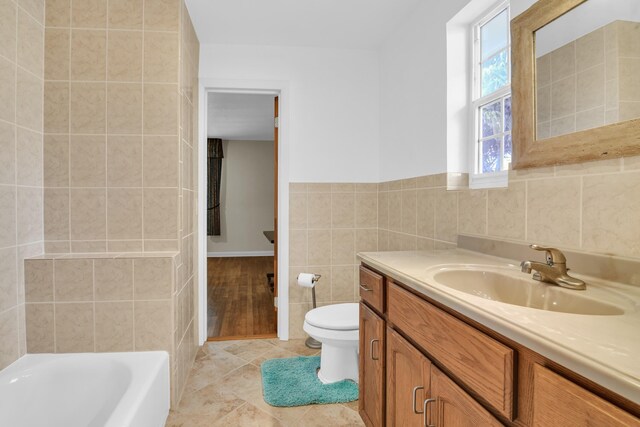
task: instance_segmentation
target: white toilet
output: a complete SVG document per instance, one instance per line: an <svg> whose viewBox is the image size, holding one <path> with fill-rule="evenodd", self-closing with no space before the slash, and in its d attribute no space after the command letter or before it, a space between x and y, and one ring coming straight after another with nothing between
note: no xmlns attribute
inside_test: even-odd
<svg viewBox="0 0 640 427"><path fill-rule="evenodd" d="M355 303L344 303L325 306L313 309L306 314L303 328L305 332L318 341L322 342L321 359L321 365L318 375L321 382L326 384L348 379L358 382L358 354L359 332L359 305Z"/></svg>

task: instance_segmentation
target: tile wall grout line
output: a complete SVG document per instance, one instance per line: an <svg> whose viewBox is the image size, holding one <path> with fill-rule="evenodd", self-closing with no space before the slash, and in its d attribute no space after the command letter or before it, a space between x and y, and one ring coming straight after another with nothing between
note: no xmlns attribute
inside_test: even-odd
<svg viewBox="0 0 640 427"><path fill-rule="evenodd" d="M105 94L105 124L104 151L105 155L104 162L105 173L104 177L105 191L105 247L108 251L109 231L109 199L108 170L108 153L109 119L109 105L108 101L109 97L109 86L108 82L109 58L109 33L108 29L109 25L109 0L106 0L105 35L105 52L104 56L105 62L104 74L105 78L104 86ZM94 308L94 319L95 317L95 306ZM95 339L95 329L94 331L94 341ZM95 328L95 321L94 323L94 330Z"/></svg>
<svg viewBox="0 0 640 427"><path fill-rule="evenodd" d="M68 136L67 139L67 165L68 169L67 182L68 212L68 229L69 251L71 254L72 250L71 240L72 242L72 208L71 179L71 125L72 121L71 108L71 83L69 83L67 90L68 103L67 108L68 108L67 131ZM69 0L69 44L68 49L69 54L68 63L68 67L67 74L70 81L71 79L71 54L72 42L73 4L73 0Z"/></svg>
<svg viewBox="0 0 640 427"><path fill-rule="evenodd" d="M529 236L528 224L529 210L528 198L529 190L529 181L525 179L524 184L524 236L524 240L528 242Z"/></svg>
<svg viewBox="0 0 640 427"><path fill-rule="evenodd" d="M574 98L573 121L573 132L576 132L577 124L577 107L578 77L579 73L578 72L577 48L577 43L573 41L574 47L574 67L575 73L573 77L574 81Z"/></svg>
<svg viewBox="0 0 640 427"><path fill-rule="evenodd" d="M96 324L97 321L96 316L96 283L95 276L96 278L95 271L95 259L91 259L92 271L92 293L93 299L92 297L93 319L93 349L94 353L97 352L97 348L98 344L97 345Z"/></svg>
<svg viewBox="0 0 640 427"><path fill-rule="evenodd" d="M144 70L145 56L145 41L146 23L145 18L146 0L142 0L142 20L141 24L142 28L141 35L141 72L140 76L141 84L141 95L142 99L141 106L141 135L140 150L141 156L140 160L141 180L141 227L142 247L143 251L147 251L147 237L145 231L145 172L144 163L145 131L145 117L144 113L145 99L145 85L146 83ZM134 350L135 348L135 336L134 338ZM135 310L134 312L134 319L135 317ZM134 337L135 335L135 328L134 330Z"/></svg>
<svg viewBox="0 0 640 427"><path fill-rule="evenodd" d="M39 138L40 169L41 176L40 183L41 187L40 192L41 207L42 215L40 219L42 244L39 251L40 255L45 253L44 235L45 231L44 207L45 205L44 166L44 99L46 52L46 8L43 4L43 10L42 23L39 23L42 29L42 35L41 44L43 48L41 60L42 60L41 76L42 85L41 102L42 108L41 119L42 121ZM22 285L24 288L24 273L23 275ZM26 340L26 324L25 326L25 342ZM26 309L25 311L25 324L26 322ZM24 270L24 261L23 259L22 264Z"/></svg>
<svg viewBox="0 0 640 427"><path fill-rule="evenodd" d="M98 31L103 30L119 32L142 32L146 30L141 29L127 28L116 28L110 27L107 22L107 26L103 28L101 27L79 27L55 26L49 26L48 28L60 30L71 29L75 29L85 31ZM178 31L153 29L154 30L147 30L145 31L156 33L173 34L179 33Z"/></svg>
<svg viewBox="0 0 640 427"><path fill-rule="evenodd" d="M584 242L583 241L583 213L584 191L584 175L579 177L580 182L579 197L579 212L578 210L579 218L579 237L578 248L583 251Z"/></svg>
<svg viewBox="0 0 640 427"><path fill-rule="evenodd" d="M13 63L14 68L13 72L14 76L14 107L13 122L14 130L13 134L14 156L14 168L12 189L14 193L14 212L15 216L14 233L15 241L13 246L16 259L14 264L16 271L16 279L14 284L14 288L16 292L16 307L18 307L19 284L17 276L19 270L18 233L18 201L17 197L18 169L18 134L16 126L18 121L18 88L18 37L19 33L18 16L20 7L16 1L14 2L15 6L15 51ZM21 344L18 341L18 349ZM26 334L26 323L25 325L25 336ZM25 320L26 318L26 309L25 311ZM18 338L19 340L19 331Z"/></svg>
<svg viewBox="0 0 640 427"><path fill-rule="evenodd" d="M108 134L111 135L121 137L140 137L144 136L163 137L175 137L175 134L149 133L136 133L112 132ZM99 133L76 132L72 135L77 136L87 136L91 137L102 136L107 136L107 132ZM68 132L61 132L47 131L42 134L49 135L62 135L60 136L68 135ZM106 83L120 84L122 82L114 81L107 81ZM25 129L34 131L33 129L22 126L17 126ZM12 123L8 121L0 118L0 122ZM90 83L102 83L99 81L91 81ZM48 82L54 82L56 81L46 80ZM77 81L73 81L73 83L80 83Z"/></svg>
<svg viewBox="0 0 640 427"><path fill-rule="evenodd" d="M53 293L52 298L53 302L52 307L53 305L53 342L54 346L53 351L55 354L57 351L57 339L56 316L56 308L57 304L56 291L56 285L55 287L56 279L56 265L57 263L54 259L52 262L53 268L53 272L52 276L53 282L52 286L53 288Z"/></svg>

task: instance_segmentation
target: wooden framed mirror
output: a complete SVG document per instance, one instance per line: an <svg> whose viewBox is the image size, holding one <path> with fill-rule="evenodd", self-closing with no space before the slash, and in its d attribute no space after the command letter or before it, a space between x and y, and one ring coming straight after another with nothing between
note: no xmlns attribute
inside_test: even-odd
<svg viewBox="0 0 640 427"><path fill-rule="evenodd" d="M636 0L540 0L511 22L512 51L513 140L514 148L512 168L517 169L583 162L604 159L640 155L640 3Z"/></svg>

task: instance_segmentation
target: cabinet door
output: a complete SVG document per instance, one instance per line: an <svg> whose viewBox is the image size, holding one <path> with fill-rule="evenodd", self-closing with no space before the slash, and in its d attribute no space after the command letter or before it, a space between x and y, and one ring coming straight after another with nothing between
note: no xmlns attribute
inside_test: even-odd
<svg viewBox="0 0 640 427"><path fill-rule="evenodd" d="M508 419L513 419L514 355L513 350L457 318L395 284L390 284L387 289L388 302L387 306L389 322L411 339L419 346L427 351L434 361L439 362L464 385L479 395Z"/></svg>
<svg viewBox="0 0 640 427"><path fill-rule="evenodd" d="M359 354L359 385L360 389L359 404L359 412L366 425L370 427L380 427L384 425L384 397L385 335L384 321L364 304L360 302L360 318L359 329L360 333Z"/></svg>
<svg viewBox="0 0 640 427"><path fill-rule="evenodd" d="M614 427L640 427L640 420L628 413L542 366L535 364L534 369L534 408L533 427L601 426Z"/></svg>
<svg viewBox="0 0 640 427"><path fill-rule="evenodd" d="M502 424L496 419L476 401L458 386L442 372L432 365L431 374L431 393L435 398L435 402L431 403L428 408L432 420L431 424L440 427L477 427L481 426L485 427L502 426Z"/></svg>
<svg viewBox="0 0 640 427"><path fill-rule="evenodd" d="M423 414L423 403L430 395L430 370L431 362L407 341L396 332L387 327L387 357L386 362L387 380L386 413L387 426L402 427L422 427L424 423Z"/></svg>

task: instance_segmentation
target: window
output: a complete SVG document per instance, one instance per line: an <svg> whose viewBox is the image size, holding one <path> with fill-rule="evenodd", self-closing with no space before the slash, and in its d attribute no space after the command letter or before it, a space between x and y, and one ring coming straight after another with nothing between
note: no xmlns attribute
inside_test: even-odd
<svg viewBox="0 0 640 427"><path fill-rule="evenodd" d="M471 111L473 134L473 165L472 172L478 175L491 174L504 177L503 186L506 181L506 171L510 168L512 150L511 127L511 82L510 33L509 29L510 15L508 3L503 3L485 16L472 27L473 41L473 74Z"/></svg>

